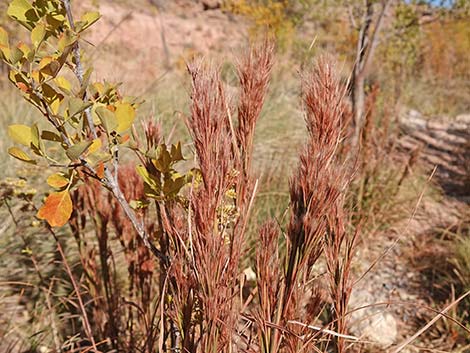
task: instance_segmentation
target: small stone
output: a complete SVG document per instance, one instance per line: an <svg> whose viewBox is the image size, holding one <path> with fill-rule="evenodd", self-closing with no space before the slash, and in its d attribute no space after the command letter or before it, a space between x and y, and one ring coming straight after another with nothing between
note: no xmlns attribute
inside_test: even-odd
<svg viewBox="0 0 470 353"><path fill-rule="evenodd" d="M202 3L204 10L213 10L217 9L221 7L221 0L202 0Z"/></svg>
<svg viewBox="0 0 470 353"><path fill-rule="evenodd" d="M363 335L372 341L376 342L382 348L386 348L395 343L398 335L397 322L393 315L389 313L381 313L376 316L368 326L363 330Z"/></svg>
<svg viewBox="0 0 470 353"><path fill-rule="evenodd" d="M408 114L407 114L409 118L414 119L422 119L423 117L421 113L419 111L411 109L411 110L408 111Z"/></svg>

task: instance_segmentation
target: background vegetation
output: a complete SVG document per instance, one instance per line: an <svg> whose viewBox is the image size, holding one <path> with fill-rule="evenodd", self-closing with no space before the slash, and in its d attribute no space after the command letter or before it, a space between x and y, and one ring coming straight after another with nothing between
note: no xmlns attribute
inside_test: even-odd
<svg viewBox="0 0 470 353"><path fill-rule="evenodd" d="M38 125L39 132L51 128L41 113L20 97L32 93L7 76L13 65L3 50L0 118L4 126L0 143L2 164L0 254L0 352L70 352L257 351L270 352L425 351L466 352L470 344L469 299L456 300L470 289L468 135L454 127L467 122L470 109L470 2L317 0L134 1L117 1L71 2L77 20L86 12L101 11L102 18L79 36L82 65L95 67L87 89L91 96L83 96L73 72L78 60L70 51L63 77L77 86L64 96L118 110L119 104L130 104L137 114L124 117L126 129L108 128L105 116L95 115L96 131L84 121L86 107L72 117L70 102L63 114L78 121L66 126L73 145L99 138L101 155L92 161L96 182L80 169L63 167L88 155L90 145L71 157L65 139L35 155L61 156L61 169L22 163L7 155L19 130L8 130L8 124ZM362 294L382 291L399 330L385 329L391 341L379 340L380 328L367 336L368 310L362 317L348 314L357 309L354 293ZM49 213L38 213L50 195L69 191L74 207L65 226L51 229L43 219L55 223ZM456 131L451 143L440 135L444 157L436 160L426 136L409 147L410 123L439 127L432 134ZM8 32L11 48L19 41L35 46L27 30L7 15L8 2L0 2L0 25ZM64 28L58 26L43 38L47 42L31 61L25 55L19 67L47 69L40 61L52 52ZM119 187L145 228L136 230L113 189L112 175L100 174L102 164L121 181ZM34 1L35 6L59 7L64 27L70 28L62 1ZM451 303L452 307L437 323L420 332L420 328ZM250 42L265 43L245 55L233 55ZM206 28L220 24L235 35L220 35ZM382 295L376 293L367 304L372 307L383 305ZM119 169L111 162L115 146L119 146ZM137 23L146 23L141 41ZM63 179L44 183L52 173ZM140 240L148 236L157 251ZM216 123L233 119L233 127ZM20 8L31 1L12 1ZM104 82L123 81L121 88ZM265 36L276 42L274 51ZM60 81L54 81L55 89L62 89ZM30 140L21 148L35 147Z"/></svg>

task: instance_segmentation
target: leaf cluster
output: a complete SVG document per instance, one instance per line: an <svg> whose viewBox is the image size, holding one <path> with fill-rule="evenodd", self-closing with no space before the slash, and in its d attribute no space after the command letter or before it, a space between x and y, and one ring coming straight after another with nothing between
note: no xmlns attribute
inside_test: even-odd
<svg viewBox="0 0 470 353"><path fill-rule="evenodd" d="M136 118L138 103L131 97L122 97L116 84L91 81L92 68L83 69L79 44L82 34L101 17L98 12L87 12L77 21L73 20L69 2L56 0L12 0L6 14L29 32L29 42L10 43L9 33L0 26L0 58L8 67L8 77L29 103L40 111L47 121L47 125L37 122L31 125L17 124L9 126L8 133L16 144L8 149L9 154L20 161L48 168L59 168L63 171L49 175L48 183L53 189L37 216L48 221L51 226L63 226L70 217L73 207L69 192L75 186L89 177L99 180L106 188L118 191L118 169L120 150L131 149L148 160L146 166L138 169L146 182L148 195L158 199L161 195L174 197L189 179L185 176L180 176L173 168L174 163L183 160L180 144L174 145L169 152L165 145L160 145L150 158L149 151L141 150L134 133L128 134Z"/></svg>

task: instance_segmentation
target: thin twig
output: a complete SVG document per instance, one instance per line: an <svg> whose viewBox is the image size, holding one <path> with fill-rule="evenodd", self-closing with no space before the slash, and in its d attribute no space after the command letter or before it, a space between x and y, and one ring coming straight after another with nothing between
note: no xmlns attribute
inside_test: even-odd
<svg viewBox="0 0 470 353"><path fill-rule="evenodd" d="M126 215L146 247L158 258L166 262L168 261L167 257L151 243L149 235L146 231L142 222L138 220L136 214L130 206L117 182L117 177L114 177L107 167L105 170L105 178L101 180L105 187L109 189L117 200ZM75 74L81 85L83 85L83 68L81 63L79 42L78 41L74 44L73 53L75 61ZM98 138L91 112L91 107L85 109L85 114L90 132L94 140ZM67 14L67 16L71 29L74 30L75 26L69 0L62 0ZM87 100L87 90L84 88L83 100ZM87 164L87 168L91 167Z"/></svg>

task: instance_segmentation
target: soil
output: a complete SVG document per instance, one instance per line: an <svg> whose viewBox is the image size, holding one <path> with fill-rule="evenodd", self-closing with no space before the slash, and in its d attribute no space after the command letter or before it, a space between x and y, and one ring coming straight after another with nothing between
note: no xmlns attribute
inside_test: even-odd
<svg viewBox="0 0 470 353"><path fill-rule="evenodd" d="M466 122L451 121L446 123L431 121L417 113L412 111L401 115L400 124L403 133L399 140L400 152L406 159L411 154L417 154L418 158L415 168L424 169L431 180L429 186L438 191L438 195L426 196L430 193L425 190L416 190L425 196L416 202L415 214L395 225L389 230L374 239L374 247L362 247L357 256L363 260L360 273L367 270L377 258L382 258L373 268L354 288L351 307L355 308L373 304L373 306L359 311L352 316L351 326L354 333L369 342L365 347L371 347L370 342L380 351L386 351L413 334L436 315L435 310L442 310L452 299L452 288L445 283L445 276L455 276L454 269L448 259L452 251L448 246L451 242L445 243L444 231L449 230L466 221L469 213L470 195L468 188L468 145L470 141L470 123ZM439 322L405 350L409 352L421 352L423 347L430 347L450 352L455 351L459 341L454 329L442 329Z"/></svg>
<svg viewBox="0 0 470 353"><path fill-rule="evenodd" d="M102 16L85 38L95 49L87 48L95 67L95 78L113 81L133 82L138 85L148 85L163 75L170 67L185 68L185 63L193 57L208 55L215 57L220 53L228 54L236 52L247 43L247 25L242 20L215 7L206 7L201 3L194 1L167 1L164 6L153 6L147 2L122 3L113 1L100 1L98 9ZM81 5L86 9L93 9L92 5Z"/></svg>

